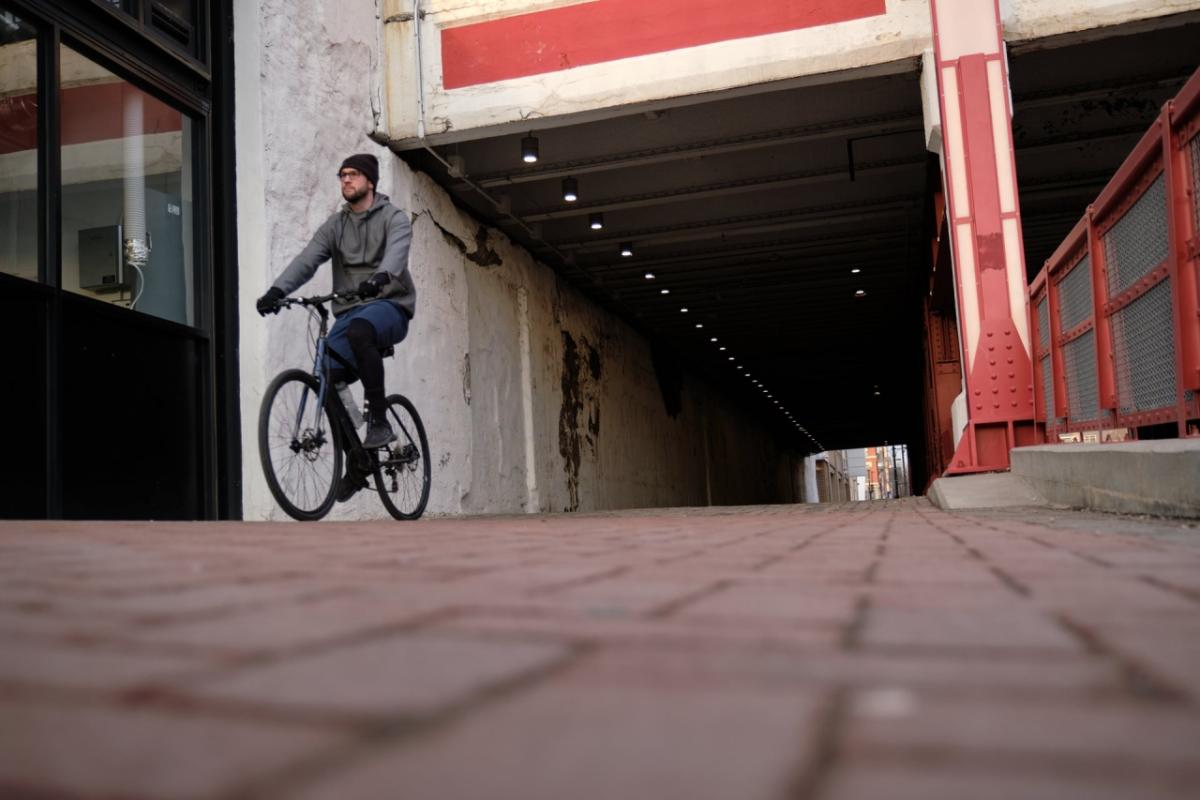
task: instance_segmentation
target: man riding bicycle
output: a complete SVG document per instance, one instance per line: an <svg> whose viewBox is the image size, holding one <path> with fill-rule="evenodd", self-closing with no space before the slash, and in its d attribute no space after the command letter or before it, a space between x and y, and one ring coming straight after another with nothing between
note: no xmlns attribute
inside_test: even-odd
<svg viewBox="0 0 1200 800"><path fill-rule="evenodd" d="M368 428L362 445L370 449L384 446L397 438L386 418L383 359L380 350L404 340L415 309L416 294L407 263L413 230L406 214L390 203L389 197L376 191L379 169L376 156L357 153L346 158L337 172L345 204L320 226L308 244L255 305L261 316L279 311L279 301L309 281L323 263L332 259L333 291L340 293L355 291L360 298L357 302L332 304L336 321L326 341L331 355L330 378L335 385L352 380L355 373L362 381L368 412ZM348 466L338 491L338 501L345 501L367 483L352 464Z"/></svg>

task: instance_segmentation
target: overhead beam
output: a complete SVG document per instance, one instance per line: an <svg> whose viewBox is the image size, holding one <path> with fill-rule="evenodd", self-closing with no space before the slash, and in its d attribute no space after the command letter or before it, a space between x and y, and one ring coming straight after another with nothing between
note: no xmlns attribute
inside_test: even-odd
<svg viewBox="0 0 1200 800"><path fill-rule="evenodd" d="M608 155L591 158L557 162L513 172L475 175L474 182L485 188L490 188L579 175L603 171L639 167L679 160L834 138L851 137L862 134L897 133L911 129L923 133L923 121L921 115L903 114L889 114L836 122L774 130Z"/></svg>
<svg viewBox="0 0 1200 800"><path fill-rule="evenodd" d="M605 248L632 238L642 242L656 244L709 239L731 231L740 234L770 233L836 224L848 224L878 221L882 218L912 212L921 198L917 196L905 196L871 204L861 204L845 207L802 209L763 215L752 215L656 228L629 230L614 235L584 240L566 240L551 242L554 247L567 252L586 252Z"/></svg>
<svg viewBox="0 0 1200 800"><path fill-rule="evenodd" d="M840 166L836 168L769 176L686 187L601 200L587 204L572 204L552 210L536 211L519 215L527 222L540 222L582 216L593 213L723 197L768 190L791 188L826 183L833 179L846 179L847 167ZM925 156L915 158L872 162L855 168L856 175L873 176L892 174L917 167L924 169L926 162Z"/></svg>
<svg viewBox="0 0 1200 800"><path fill-rule="evenodd" d="M1175 74L1151 76L1124 76L1104 82L1097 82L1039 92L1033 92L1014 95L1013 103L1017 113L1037 108L1061 106L1071 103L1108 97L1115 95L1125 95L1157 90L1163 90L1172 95L1185 83L1191 72L1180 75Z"/></svg>
<svg viewBox="0 0 1200 800"><path fill-rule="evenodd" d="M777 255L780 261L790 256L819 251L844 252L847 245L856 250L868 244L873 247L885 247L890 243L905 240L905 234L892 228L878 231L862 231L848 236L805 239L780 239L758 242L751 244L708 247L701 251L678 250L654 257L637 256L635 260L618 260L607 259L594 265L602 273L608 269L626 269L631 266L644 267L661 267L679 263L694 264L699 262L719 260L729 261L761 255ZM636 240L639 247L644 240Z"/></svg>
<svg viewBox="0 0 1200 800"><path fill-rule="evenodd" d="M711 274L724 274L744 280L752 280L759 276L801 268L807 270L842 271L850 278L852 268L871 270L899 267L895 254L907 244L902 236L887 242L856 249L848 248L835 251L823 250L818 254L811 251L793 250L775 258L771 252L762 252L717 258L673 259L666 261L608 258L601 262L587 262L588 268L597 279L607 285L628 279L631 283L648 284L655 282L672 285L678 281ZM655 279L644 279L646 273L655 274Z"/></svg>

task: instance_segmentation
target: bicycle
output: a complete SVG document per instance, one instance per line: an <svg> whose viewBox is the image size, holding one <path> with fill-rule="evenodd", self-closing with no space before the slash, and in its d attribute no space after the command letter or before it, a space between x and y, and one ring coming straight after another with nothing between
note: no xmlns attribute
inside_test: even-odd
<svg viewBox="0 0 1200 800"><path fill-rule="evenodd" d="M387 414L398 439L372 451L363 447L355 422L337 390L332 390L326 360L329 311L325 305L332 301L357 301L357 292L335 293L304 298L282 298L277 310L298 306L307 308L319 325L312 372L292 368L279 373L268 386L261 405L258 428L260 458L269 489L281 508L294 519L311 522L325 517L335 502L345 457L364 476L371 476L384 506L395 520L416 520L424 513L430 490L430 461L426 432L414 405L401 394L387 396ZM384 357L394 354L391 346L380 350Z"/></svg>

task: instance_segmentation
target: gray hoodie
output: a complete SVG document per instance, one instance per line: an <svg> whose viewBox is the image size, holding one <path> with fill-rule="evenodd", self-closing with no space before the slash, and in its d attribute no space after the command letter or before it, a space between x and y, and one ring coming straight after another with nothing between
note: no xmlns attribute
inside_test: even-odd
<svg viewBox="0 0 1200 800"><path fill-rule="evenodd" d="M416 293L408 267L408 259L412 233L411 224L406 214L391 204L387 195L376 193L373 205L364 212L355 213L345 204L318 229L306 247L288 266L273 285L288 295L310 280L321 265L332 258L333 264L333 288L335 292L347 292L356 289L360 282L377 273L386 272L392 278L382 289L380 297L394 303L410 317L414 316ZM333 312L337 315L364 302L333 304Z"/></svg>

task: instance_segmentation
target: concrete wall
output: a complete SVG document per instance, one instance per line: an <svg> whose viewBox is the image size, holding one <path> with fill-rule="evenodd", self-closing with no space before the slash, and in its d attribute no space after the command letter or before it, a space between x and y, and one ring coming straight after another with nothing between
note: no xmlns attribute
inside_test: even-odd
<svg viewBox="0 0 1200 800"><path fill-rule="evenodd" d="M827 82L839 73L888 71L917 58L932 44L929 0L885 0L885 13L875 14L870 3L855 3L871 13L862 18L615 59L544 73L446 89L443 80L442 30L574 5L574 0L493 0L466 4L458 0L422 0L420 25L421 63L418 70L412 0L385 0L387 80L387 134L408 147L418 133L419 109L423 104L426 134L439 143L479 135L482 128L492 133L550 127L559 122L620 115L637 110L687 102L687 98L713 92L750 92L792 84ZM1144 20L1151 24L1160 17L1200 9L1200 0L1000 0L1006 42L1018 44ZM565 43L547 39L545 48L570 46L570 34ZM530 30L539 25L539 17L528 17ZM812 6L837 8L831 0ZM509 43L497 41L501 51Z"/></svg>
<svg viewBox="0 0 1200 800"><path fill-rule="evenodd" d="M247 0L236 7L237 124L244 506L247 519L279 517L261 476L255 436L258 405L268 380L282 368L311 364L304 314L295 311L261 320L252 305L340 200L334 174L342 156L355 151L374 151L382 161L380 188L411 215L414 229L410 264L418 292L418 309L408 338L387 365L387 387L412 397L425 421L433 453L432 513L502 512L764 502L792 499L796 459L726 399L689 376L681 373L678 414L668 414L648 342L625 324L602 311L500 233L484 229L453 206L444 191L369 139L380 123L382 24L373 7L320 0L299 16L285 0ZM383 516L378 499L365 493L334 512L343 519ZM318 292L330 286L325 269L306 288Z"/></svg>

